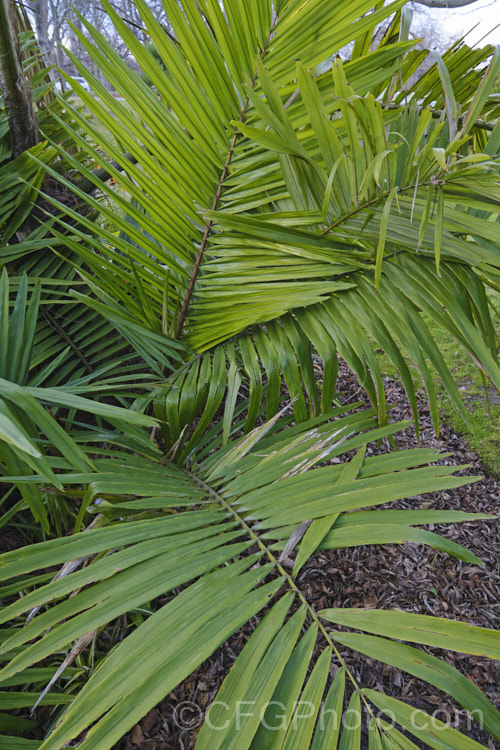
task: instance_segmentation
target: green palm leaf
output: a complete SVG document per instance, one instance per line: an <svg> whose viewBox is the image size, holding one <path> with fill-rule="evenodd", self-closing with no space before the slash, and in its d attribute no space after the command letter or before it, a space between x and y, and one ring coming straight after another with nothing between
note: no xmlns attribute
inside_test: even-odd
<svg viewBox="0 0 500 750"><path fill-rule="evenodd" d="M4 609L1 681L9 686L44 660L151 601L153 611L113 649L53 725L40 747L54 750L78 739L82 748L108 748L245 623L267 609L221 689L198 738L197 747L360 749L362 720L369 716L369 749L416 747L405 735L376 716L373 707L393 713L397 724L431 747L472 748L478 744L441 724L439 737L403 703L373 691L362 691L339 651L335 640L362 651L387 651L387 662L425 679L469 708L480 702L494 730L498 720L486 698L444 662L377 635L438 647L448 644L494 656L498 634L420 615L340 610L321 615L373 635L330 633L300 586L298 571L316 550L368 544L419 542L475 564L481 562L465 548L419 526L489 517L428 510L379 510L381 504L426 492L459 487L467 481L426 449L366 456L367 443L391 437L408 424L390 425L377 349L381 347L398 370L419 427L412 361L424 382L436 430L440 421L433 377L436 371L457 408L466 417L460 394L426 322L432 319L464 348L496 387L500 387L496 340L486 289L500 287L498 155L500 130L477 120L498 115L491 93L499 54L456 45L410 87L406 85L422 59L408 40L409 15L399 2L373 8L370 0L233 1L164 0L173 32L168 36L144 0L136 8L159 55L154 56L107 1L103 8L154 89L123 62L113 46L82 17L76 34L86 54L110 85L104 85L69 52L70 59L94 91L72 84L91 117L67 101L41 125L50 147L14 165L36 186L46 172L75 197L72 205L45 194L53 215L27 242L4 248L14 273L3 275L1 296L2 351L13 356L2 372L2 479L14 482L46 532L51 482L76 516L75 533L0 556L5 593L20 594ZM358 377L374 407L363 411L338 407L335 396L339 354ZM0 207L0 220L14 237L24 188ZM323 64L353 40L352 59ZM380 41L374 41L375 27L394 13ZM476 69L491 57L489 73ZM91 515L94 526L80 532ZM292 558L292 574L282 560Z"/></svg>
<svg viewBox="0 0 500 750"><path fill-rule="evenodd" d="M293 592L278 599L239 657L198 739L199 746L239 747L306 746L321 747L332 738L322 733L323 721L338 736L330 718L321 711L333 652L338 656L335 633L315 665L311 656L321 621L293 577L284 571L274 551L273 541L306 516L317 520L335 511L338 516L324 540L326 546L338 520L350 524L351 509L382 502L418 491L462 485L466 480L452 477L453 467L418 468L434 456L431 452L416 450L369 458L358 452L356 470L348 463L316 468L312 466L396 428L378 428L374 411L334 417L333 423L320 419L281 430L276 419L209 455L192 470L131 455L96 459L97 475L58 473L58 479L65 485L88 483L87 499L104 496L92 510L110 518L127 517L125 522L82 532L62 540L47 541L0 557L0 575L5 581L23 575L25 587L43 568L84 558L87 565L38 586L5 609L0 620L13 623L24 613L33 613L25 627L13 629L2 645L3 652L13 655L0 672L0 680L6 680L122 614L180 586L185 588L152 614L112 652L71 705L41 747L57 748L88 729L87 747L110 746L147 711L206 658L234 631L261 610L284 583ZM361 705L356 691L346 716L338 747L359 747ZM426 643L439 646L456 631L470 633L466 625L426 617ZM436 683L436 668L419 666L394 647L394 663ZM470 707L470 691L457 689L451 671L443 664L439 685ZM457 516L428 511L409 512L408 521L455 520ZM330 689L326 703L340 707L341 676ZM315 623L303 640L297 643L306 614ZM357 534L361 528L373 535L369 517L374 511L363 511L367 523L353 526ZM402 615L409 619L408 632L419 632L419 616ZM368 611L359 626L370 631L375 613ZM295 598L303 603L288 620L285 616ZM495 642L496 634L483 630L485 638ZM366 645L353 639L353 647L363 651ZM204 636L195 646L192 639L203 630ZM279 733L269 730L279 718ZM461 640L452 635L456 647L463 648ZM420 532L419 541L434 543ZM251 706L253 711L241 712L242 704ZM253 544L256 554L245 554ZM275 710L283 705L284 718ZM324 500L315 501L319 489ZM245 727L240 735L235 724Z"/></svg>
<svg viewBox="0 0 500 750"><path fill-rule="evenodd" d="M225 440L241 393L248 393L250 406L245 429L252 427L264 401L268 418L279 409L279 384L282 376L294 400L295 417L301 419L331 406L335 381L334 346L360 378L384 422L385 412L383 388L372 339L385 349L401 376L417 419L416 395L407 359L416 364L426 387L436 428L438 417L431 366L436 369L453 401L466 419L464 405L422 316L431 316L468 351L498 387L500 376L483 282L497 277L499 257L494 245L499 201L495 161L478 155L470 162L464 139L448 142L443 116L436 120L427 105L383 109L367 89L365 55L356 56L344 66L337 61L330 75L312 76L313 59L320 61L324 46L345 41L356 31L347 25L362 9L352 5L331 24L322 22L319 42L316 4L288 5L272 13L269 4L248 12L253 21L243 27L228 6L225 18L211 2L199 7L186 1L183 17L171 3L172 22L179 44L166 37L145 4L138 5L169 75L139 43L110 7L108 13L161 94L161 100L123 65L106 40L86 24L91 40L81 40L124 99L122 104L92 78L99 100L82 90L84 102L124 146L110 148L106 134L89 125L87 142L79 135L77 145L96 161L102 161L102 149L116 161L110 172L121 187L119 192L73 162L118 208L118 212L80 190L76 193L104 217L114 233L65 210L86 232L65 242L91 267L99 302L79 297L109 319L150 366L158 367L140 341L156 326L162 370L170 382L153 396L158 414L169 414L165 437L172 447L195 418L205 427L222 393L220 365L205 357L202 369L186 348L181 370L172 336L176 331L195 352L206 351L237 336L237 347L226 351L227 392ZM200 395L188 412L173 397L181 383L201 393L202 385L217 394L205 410ZM446 85L457 101L470 106L472 85L462 65ZM385 82L392 81L391 55L400 60L407 47L382 44L373 54L386 61ZM311 344L325 362L324 394L319 393L312 374ZM296 73L283 67L293 39L304 52ZM437 69L420 79L415 89L442 85ZM480 113L493 71L475 101L474 118ZM140 106L151 112L147 123L129 113ZM464 47L442 58L448 68L453 55L469 60ZM368 33L379 17L374 13L359 23ZM195 164L204 153L207 168L201 175ZM159 193L172 194L173 202L165 207ZM85 119L75 111L74 117L84 129ZM162 222L155 221L161 201ZM271 363L279 358L283 364L277 370ZM212 32L200 21L202 12ZM459 295L467 304L453 304ZM430 271L433 256L438 272Z"/></svg>

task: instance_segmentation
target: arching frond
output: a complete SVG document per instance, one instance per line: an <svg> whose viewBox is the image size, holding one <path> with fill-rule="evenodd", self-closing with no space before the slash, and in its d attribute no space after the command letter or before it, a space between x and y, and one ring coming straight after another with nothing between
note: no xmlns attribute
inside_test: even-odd
<svg viewBox="0 0 500 750"><path fill-rule="evenodd" d="M342 609L316 612L295 575L284 569L279 554L289 536L286 555L294 554L294 546L303 563L318 547L329 549L353 544L421 542L475 564L481 562L462 546L419 527L426 522L449 523L488 516L437 511L366 511L358 510L419 492L456 487L471 479L454 477L455 466L426 465L437 457L429 450L413 450L366 458L365 445L402 427L378 428L374 410L320 418L283 430L275 419L205 458L192 470L121 453L96 459L97 474L58 474L63 485L88 484L88 500L98 497L99 524L120 517L127 520L1 555L0 576L26 588L37 570L78 560L68 574L34 588L2 611L1 622L15 622L24 613L32 613L26 626L12 629L1 648L12 655L0 672L1 683L132 609L180 588L107 656L40 746L55 749L79 737L83 748L109 747L243 624L278 597L242 651L207 716L196 747L260 747L279 740L286 747L337 747L345 674L356 688L340 736L340 746L360 747L360 724L353 721L353 714L361 716L362 703L378 705L378 695L362 694L340 655L339 643L384 660L439 687L468 709L481 705L489 731L497 732L498 716L486 697L451 666L410 646L373 636L349 635L325 628L326 620L390 638L441 647L453 639L452 647L467 653L496 657L499 634L451 621L404 613ZM351 461L314 466L361 447ZM311 657L319 636L327 642L317 661ZM328 688L332 657L341 670ZM376 717L373 732L386 736L384 725ZM302 538L296 532L307 519L310 525ZM396 712L396 722L406 728L404 714ZM466 737L458 734L465 747L472 747ZM276 736L277 706L282 707ZM309 628L299 641L306 618ZM245 731L235 731L238 721ZM253 709L241 712L243 704Z"/></svg>
<svg viewBox="0 0 500 750"><path fill-rule="evenodd" d="M153 394L158 413L171 415L165 437L171 446L196 419L206 426L220 404L227 383L226 413L228 426L242 397L251 399L245 427L250 430L263 407L268 417L279 408L279 382L286 381L299 420L332 406L337 351L359 377L384 421L384 393L374 348L383 347L401 376L417 420L416 395L408 360L417 368L426 388L436 427L438 419L432 372L436 370L457 408L466 416L459 395L425 321L431 318L462 345L497 388L500 383L495 341L484 284L498 285L500 257L496 242L499 207L497 132L483 143L484 153L476 153L476 119L489 113L488 95L500 64L495 52L488 72L465 72L466 61L477 65L491 57L491 48L474 52L458 45L402 95L414 65L404 33L409 19L399 14L373 51L367 41L389 6L359 18L362 3L345 5L320 20L320 3L254 6L243 26L229 5L225 15L212 2L197 6L188 0L181 14L176 3L169 3L175 39L167 37L145 3L137 4L163 64L141 45L111 7L107 11L158 92L128 69L102 36L85 21L88 37L81 42L123 99L116 99L74 59L77 69L88 78L99 98L77 89L89 110L116 136L112 146L105 132L75 111L72 116L86 134L73 137L88 159L101 163L103 151L114 161L108 170L121 189L100 180L74 156L72 167L106 196L104 201L67 181L65 185L102 217L101 226L66 206L65 244L91 269L94 299L79 297L101 313L167 383ZM318 75L316 65L356 35L357 41L350 62L337 61ZM323 359L325 393L318 392L313 369L313 351ZM292 48L301 49L299 64L286 64ZM399 23L403 41L390 42ZM179 401L179 385L193 390ZM212 351L223 344L224 356ZM480 74L485 79L475 94ZM186 346L176 348L175 336Z"/></svg>
<svg viewBox="0 0 500 750"><path fill-rule="evenodd" d="M418 422L414 364L424 383L436 429L439 417L433 377L436 371L457 408L466 416L457 387L431 332L430 320L456 339L496 387L500 387L496 334L490 316L487 288L500 289L498 153L500 142L496 100L490 96L500 64L500 52L457 45L411 83L421 59L408 40L409 16L401 1L373 8L371 0L164 1L173 32L168 36L144 0L136 6L158 54L143 46L107 0L102 6L154 88L125 64L107 40L82 17L78 39L107 82L105 86L69 53L93 91L72 83L86 110L67 101L43 129L59 163L32 154L32 180L44 173L60 182L62 195L41 194L52 215L24 244L6 244L0 324L4 333L2 371L2 478L15 484L46 531L52 486L76 516L75 533L0 555L0 571L13 598L3 612L1 688L31 677L36 664L91 641L107 624L152 601L151 612L112 649L51 727L39 750L56 750L76 741L83 750L107 749L244 624L259 614L260 623L225 681L199 735L197 747L352 749L362 747L361 722L368 718L369 749L415 748L407 733L431 747L472 749L478 744L445 725L435 724L395 699L359 686L339 650L349 647L427 681L470 711L480 704L488 729L498 737L498 717L486 696L447 663L417 647L454 644L466 653L498 656L498 634L461 623L390 611L316 610L301 587L299 572L315 552L369 544L419 543L473 564L481 563L468 549L422 526L490 517L446 511L380 509L385 503L470 482L424 448L372 456L365 448L370 441L394 440L401 425L390 425L377 349L382 347L400 375ZM344 409L335 401L339 354L355 373L372 401L371 410ZM352 41L350 60L340 58ZM395 717L391 727L379 712ZM50 692L43 701L58 705Z"/></svg>

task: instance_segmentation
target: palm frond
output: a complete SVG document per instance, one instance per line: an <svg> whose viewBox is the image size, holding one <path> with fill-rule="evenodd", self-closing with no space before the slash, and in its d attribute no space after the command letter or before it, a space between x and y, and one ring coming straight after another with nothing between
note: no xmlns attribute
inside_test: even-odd
<svg viewBox="0 0 500 750"><path fill-rule="evenodd" d="M441 648L452 642L467 653L497 655L498 634L461 623L396 612L316 610L301 587L299 572L314 552L368 544L420 543L475 565L482 562L462 546L422 526L491 517L445 511L380 509L385 503L470 482L425 448L372 456L365 448L371 441L390 440L407 424L391 425L376 350L381 346L398 370L419 425L412 362L425 384L436 429L439 418L433 375L437 372L458 409L467 416L456 385L430 330L432 319L464 348L496 387L500 387L496 339L486 288L500 288L498 153L500 129L483 121L496 115L496 101L490 95L500 63L499 52L455 46L427 73L409 82L421 59L408 40L409 16L401 1L373 9L370 0L302 0L234 2L164 0L173 32L167 35L144 0L136 6L159 55L142 45L109 2L103 7L154 88L128 67L102 35L81 17L80 43L111 86L105 86L69 53L94 93L72 84L91 116L66 101L44 127L50 148L20 165L60 181L62 196L40 192L50 217L26 243L5 245L12 271L2 277L0 324L12 362L1 364L2 478L15 484L46 532L47 506L54 493L76 513L75 533L0 555L4 591L18 595L3 611L1 689L19 681L137 607L153 602L152 612L111 651L57 719L39 748L56 750L76 740L83 749L108 748L245 623L262 612L261 621L227 677L199 735L197 747L360 749L362 719L369 717L369 750L416 747L403 731L432 747L475 748L477 743L446 726L428 725L428 718L381 692L362 690L338 649L348 646L428 681L470 711L480 704L489 730L498 735L498 715L487 698L447 663L419 649L419 645ZM374 408L339 407L335 401L339 354L359 378ZM353 40L351 60L330 59ZM373 43L375 28L387 18L381 40ZM399 729L385 722L378 712L391 712Z"/></svg>
<svg viewBox="0 0 500 750"><path fill-rule="evenodd" d="M459 44L411 88L393 98L395 81L405 85L415 65L404 32L409 19L398 14L373 52L368 42L378 21L397 7L386 7L351 23L364 9L363 3L341 7L332 22L321 3L254 6L243 25L229 4L225 15L212 2L199 5L186 1L183 14L170 2L174 35L168 38L143 2L137 4L163 64L142 47L111 7L106 10L157 89L157 94L123 64L104 38L85 21L88 36L80 41L124 100L118 100L73 59L100 97L78 90L85 104L116 138L112 146L106 133L75 111L71 114L87 136L73 135L89 166L74 158L71 165L106 196L105 202L64 180L65 187L102 216L101 226L66 206L65 243L91 270L96 302L79 296L113 323L135 349L168 382L154 394L158 414L170 413L166 442L171 446L196 418L206 427L224 393L219 358L214 360L213 347L223 345L229 398L226 404L228 426L239 404L238 393L251 400L245 428L250 430L263 406L269 418L279 407L279 384L283 376L300 420L331 406L336 376L335 351L342 355L363 383L383 422L386 414L383 387L374 350L382 345L401 376L417 420L416 396L408 359L417 367L425 386L437 428L438 418L432 370L436 370L455 404L466 419L465 408L425 321L430 317L462 345L497 388L500 383L495 341L484 284L498 284L499 257L496 240L499 201L496 133L490 135L484 154L476 152L476 118L489 112L488 96L500 62L496 53L486 74L475 69L492 55L489 47L474 53ZM317 74L315 66L355 35L359 41L350 61L333 63L331 70ZM102 163L103 152L114 161L110 171L120 190L97 179L90 163ZM312 352L324 359L323 395L314 381ZM302 52L296 69L284 66L293 45ZM179 384L194 389L183 406L177 398ZM452 96L456 109L446 111L445 98ZM392 104L382 107L385 93L392 91ZM204 407L202 394L211 391L210 406ZM390 42L400 25L403 41ZM178 350L173 340L177 333L185 347ZM145 352L155 349L162 353L158 360ZM453 119L457 136L451 139L449 127ZM470 61L476 66L471 76L465 69ZM147 123L139 114L147 107ZM485 79L475 94L480 74Z"/></svg>
<svg viewBox="0 0 500 750"><path fill-rule="evenodd" d="M35 588L6 608L0 616L2 622L15 622L24 613L33 612L25 626L10 631L2 650L13 654L0 673L0 680L7 680L137 606L183 587L112 651L64 713L41 747L54 749L85 733L83 747L109 746L244 623L264 608L284 583L291 590L276 601L237 660L198 739L198 747L221 746L237 734L238 748L261 747L271 739L272 714L261 724L262 712L282 703L289 709L306 701L315 707L305 721L298 708L290 711L279 735L286 745L321 747L326 738L318 720L333 653L339 659L337 643L344 643L364 653L374 636L356 637L325 630L324 619L383 635L440 647L452 638L457 649L494 656L499 640L495 633L453 622L424 617L400 613L335 609L316 614L295 577L284 570L277 554L292 531L306 519L323 525L314 545L309 542L305 560L316 549L351 545L353 535L362 543L418 541L474 563L480 562L468 550L412 524L455 521L486 516L426 511L394 511L396 523L372 511L349 512L424 491L460 486L471 479L453 476L457 466L425 466L437 457L429 450L414 450L367 458L362 450L351 462L314 466L397 430L400 425L378 429L375 411L336 416L330 423L322 417L284 430L275 419L207 457L192 470L124 453L94 460L98 474L60 473L57 478L66 486L88 484L87 499L101 498L91 509L103 520L126 516L127 520L1 555L0 570L3 580L21 579L25 588L43 568L85 559L87 565ZM389 641L387 661L444 689L469 709L479 699L487 712L490 730L498 722L491 704L451 668L433 656L418 660L414 649ZM327 704L341 705L344 667L327 696ZM339 747L349 740L359 747L358 724L344 724ZM330 644L313 667L311 652L320 631ZM229 720L221 735L216 730L222 700ZM256 709L243 718L234 709L247 700ZM298 641L306 616L311 624L302 641ZM241 719L246 731L234 734L234 724ZM373 653L377 656L379 639L374 640ZM192 639L203 630L204 638Z"/></svg>

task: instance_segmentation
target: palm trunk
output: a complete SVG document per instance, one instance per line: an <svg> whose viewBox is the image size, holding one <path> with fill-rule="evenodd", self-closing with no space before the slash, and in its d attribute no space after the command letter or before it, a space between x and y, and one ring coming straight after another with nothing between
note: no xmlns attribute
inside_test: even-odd
<svg viewBox="0 0 500 750"><path fill-rule="evenodd" d="M20 48L14 29L13 8L8 0L0 0L0 68L3 94L10 125L12 142L12 158L15 158L38 142L38 129L36 123L29 85L23 73Z"/></svg>

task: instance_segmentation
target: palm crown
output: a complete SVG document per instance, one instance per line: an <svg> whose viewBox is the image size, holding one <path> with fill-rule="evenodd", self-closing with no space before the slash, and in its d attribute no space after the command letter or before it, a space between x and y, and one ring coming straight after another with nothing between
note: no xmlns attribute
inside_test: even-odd
<svg viewBox="0 0 500 750"><path fill-rule="evenodd" d="M485 728L499 737L499 716L487 698L452 666L400 640L499 658L499 634L462 623L395 611L313 610L295 576L314 551L366 544L420 542L470 562L479 562L468 550L419 526L468 520L472 515L448 511L375 509L384 502L465 483L429 449L365 456L367 442L393 436L403 425L390 425L376 349L383 348L399 372L419 427L411 360L423 380L437 429L439 416L433 382L435 369L457 407L467 416L460 395L426 323L430 317L463 346L497 388L500 378L486 286L498 289L500 265L497 222L499 208L497 102L489 95L500 67L500 53L457 45L410 84L422 58L408 39L409 16L400 1L372 10L372 2L290 1L164 2L175 35L167 35L143 0L135 0L156 51L143 47L107 1L103 5L153 87L127 67L88 22L81 43L121 98L117 98L73 58L98 97L72 84L94 118L65 102L71 117L58 117L75 147L69 152L52 142L66 173L39 161L74 199L55 200L52 221L14 252L16 277L2 276L3 322L14 364L0 382L5 426L2 462L38 521L48 530L54 491L79 500L75 535L42 542L0 557L0 570L11 592L26 592L3 611L4 623L31 612L27 627L7 629L1 650L9 656L0 679L33 681L31 666L95 632L119 616L174 589L182 590L146 619L109 654L59 718L40 747L57 749L78 738L82 748L107 748L243 624L267 607L267 612L229 674L196 743L198 748L360 748L360 721L340 722L346 681L352 688L348 716L368 715L370 748L416 748L403 729L431 747L474 748L478 744L443 724L430 731L425 717L397 700L359 686L339 654L339 643L380 659L447 691L462 706L481 709ZM339 354L357 375L374 405L369 411L340 407L335 397ZM285 705L287 721L275 732L272 705ZM236 730L237 705L253 701L254 709ZM296 722L298 700L315 706L307 720ZM348 59L318 67L354 40ZM282 566L281 556L297 551L292 574ZM57 578L34 571L63 564ZM291 397L294 418L279 408ZM318 659L311 659L317 638L324 649ZM365 633L333 631L328 622ZM42 240L52 245L54 256L38 249ZM50 693L45 702L64 703L66 698ZM332 657L341 668L330 682ZM352 450L344 464L329 460ZM380 716L393 715L399 729Z"/></svg>

